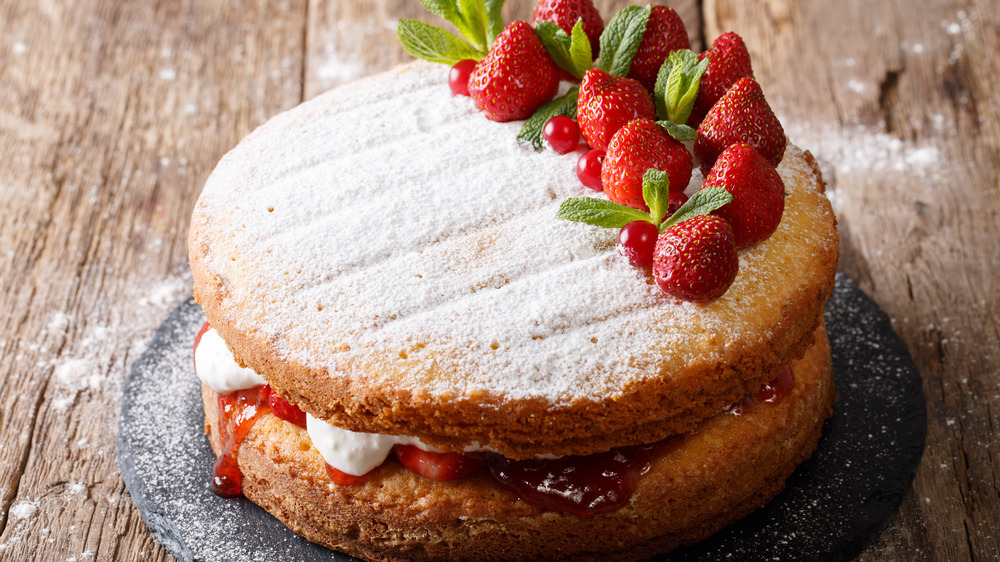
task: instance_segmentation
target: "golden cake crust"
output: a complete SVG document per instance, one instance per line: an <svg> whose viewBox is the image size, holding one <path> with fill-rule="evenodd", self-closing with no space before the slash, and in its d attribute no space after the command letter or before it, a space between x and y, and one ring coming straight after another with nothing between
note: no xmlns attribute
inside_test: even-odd
<svg viewBox="0 0 1000 562"><path fill-rule="evenodd" d="M741 417L723 413L706 420L677 447L654 461L649 471L640 477L632 502L616 512L584 518L548 511L521 501L484 474L451 481L430 481L404 468L392 457L374 471L365 485L340 487L328 479L321 455L312 447L307 432L268 413L258 421L241 446L237 461L244 474L243 493L307 539L355 555L372 559L606 559L609 554L621 559L640 559L698 541L765 504L784 487L785 480L815 448L824 421L831 413L835 397L826 332L821 326L805 356L794 364L795 386L791 394L776 404L763 404ZM204 386L206 429L215 452L220 453L217 395Z"/></svg>
<svg viewBox="0 0 1000 562"><path fill-rule="evenodd" d="M771 238L741 253L741 273L728 293L707 306L681 303L642 286L641 276L623 271L612 249L614 234L574 223L552 225L563 187L540 184L530 188L553 193L535 226L541 229L573 229L601 255L584 260L572 256L562 268L593 267L593 275L612 275L637 296L622 309L613 309L615 295L592 306L612 310L606 317L562 321L563 308L542 311L539 335L512 336L490 347L488 329L503 331L504 317L487 327L473 324L487 339L456 330L457 337L435 337L466 315L495 304L543 276L493 271L494 254L518 243L533 207L451 239L431 241L415 250L428 263L447 258L465 284L453 300L483 298L486 304L453 311L444 299L433 308L397 318L351 317L344 305L324 305L323 297L347 304L378 299L363 291L370 279L347 286L343 278L295 261L282 262L285 231L257 240L246 232L265 229L285 207L252 208L239 197L255 198L269 189L268 164L252 161L293 130L308 138L315 123L339 123L361 91L383 88L386 95L416 95L428 88L442 97L444 78L418 63L327 94L261 127L221 162L193 213L189 250L195 297L240 364L262 373L277 392L316 417L353 431L411 435L447 451L474 444L487 445L514 459L541 454L586 454L620 445L650 442L681 432L774 377L782 365L800 356L808 346L833 287L838 253L837 223L823 192L823 181L811 155L789 145L779 170L786 184L786 206L781 225ZM550 297L590 290L584 282L555 287ZM367 266L374 271L404 267L405 256ZM541 374L527 379L522 357L540 357L526 368ZM417 317L399 337L392 336L392 327ZM261 262L284 269L284 275L266 275ZM385 339L369 344L363 339L376 331ZM294 241L309 255L308 236ZM476 120L470 130L500 125ZM531 165L534 155L511 154ZM547 348L576 337L572 346ZM590 331L609 328L598 337L588 337ZM642 340L639 347L626 341L630 336ZM506 128L490 135L515 135ZM327 220L311 215L302 222Z"/></svg>

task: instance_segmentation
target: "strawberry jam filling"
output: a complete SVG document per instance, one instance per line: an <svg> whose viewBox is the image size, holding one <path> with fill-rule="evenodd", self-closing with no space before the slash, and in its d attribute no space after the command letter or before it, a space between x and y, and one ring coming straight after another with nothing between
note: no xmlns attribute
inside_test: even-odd
<svg viewBox="0 0 1000 562"><path fill-rule="evenodd" d="M494 453L467 453L427 451L413 445L398 444L392 448L396 458L406 468L428 479L447 481L486 471L499 485L516 494L520 499L548 510L586 517L616 511L628 503L642 474L648 471L654 461L680 446L685 436L677 435L652 444L620 447L605 452L582 456L567 456L550 459L511 460ZM219 426L223 451L213 467L211 490L224 498L241 495L242 474L237 463L238 448L258 418L269 412L288 422L305 427L305 412L272 392L269 385L259 385L251 388L218 395ZM789 396L794 389L795 379L791 365L786 365L778 376L752 395L747 395L723 411L729 414L742 416L765 404L776 404ZM360 485L367 482L374 470L359 476L348 474L326 463L327 475L338 485ZM196 344L207 328L207 324L196 338Z"/></svg>
<svg viewBox="0 0 1000 562"><path fill-rule="evenodd" d="M256 421L264 414L269 412L284 420L304 428L306 424L305 413L297 406L291 404L273 393L269 385L259 385L251 388L218 395L220 440L223 447L223 453L216 461L210 486L213 492L224 497L233 497L241 494L242 474L238 466L237 459L240 445Z"/></svg>
<svg viewBox="0 0 1000 562"><path fill-rule="evenodd" d="M222 444L222 455L217 459L213 468L213 475L210 486L213 492L224 497L233 497L241 494L242 476L237 460L240 445L256 421L270 409L268 401L269 388L265 385L218 395L220 440Z"/></svg>
<svg viewBox="0 0 1000 562"><path fill-rule="evenodd" d="M615 511L627 504L635 490L639 477L648 470L654 460L677 447L683 440L683 436L674 436L653 444L615 448L610 451L583 456L568 456L552 459L533 459L513 461L498 455L491 456L489 464L490 472L496 481L513 492L524 501L552 511L569 513L582 518Z"/></svg>
<svg viewBox="0 0 1000 562"><path fill-rule="evenodd" d="M776 404L789 396L794 389L795 378L791 363L784 366L779 375L767 383L754 395L747 394L740 400L726 407L723 411L728 414L739 416L752 412L759 404Z"/></svg>

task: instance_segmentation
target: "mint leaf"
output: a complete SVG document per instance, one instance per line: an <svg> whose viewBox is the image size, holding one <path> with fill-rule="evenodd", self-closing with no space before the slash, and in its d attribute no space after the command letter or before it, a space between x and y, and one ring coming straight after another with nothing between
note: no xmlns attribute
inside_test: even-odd
<svg viewBox="0 0 1000 562"><path fill-rule="evenodd" d="M708 65L708 57L699 62L698 55L687 49L672 51L659 70L654 90L654 100L657 110L657 115L662 119L679 124L684 124L690 115L700 86L701 77Z"/></svg>
<svg viewBox="0 0 1000 562"><path fill-rule="evenodd" d="M647 213L616 203L602 199L589 197L567 199L561 204L556 216L559 219L582 222L596 226L611 228L620 228L631 222L638 220L650 221L650 217Z"/></svg>
<svg viewBox="0 0 1000 562"><path fill-rule="evenodd" d="M526 121L518 135L517 140L531 143L535 150L539 150L543 147L542 136L543 129L548 120L557 115L563 115L576 119L578 88L574 86L563 95L543 105Z"/></svg>
<svg viewBox="0 0 1000 562"><path fill-rule="evenodd" d="M717 186L710 186L697 191L687 202L665 221L660 226L660 231L662 232L674 225L699 215L708 214L732 201L732 196L725 188Z"/></svg>
<svg viewBox="0 0 1000 562"><path fill-rule="evenodd" d="M553 62L577 78L582 78L586 71L592 67L592 57L589 40L582 30L582 18L577 21L572 31L572 35L568 34L553 22L541 20L536 21L535 26L536 33Z"/></svg>
<svg viewBox="0 0 1000 562"><path fill-rule="evenodd" d="M487 9L483 0L457 0L457 19L452 22L469 42L484 53L488 51L490 46L487 42Z"/></svg>
<svg viewBox="0 0 1000 562"><path fill-rule="evenodd" d="M455 0L421 0L421 4L430 12L448 21L453 23L458 16L458 9Z"/></svg>
<svg viewBox="0 0 1000 562"><path fill-rule="evenodd" d="M664 128L674 139L682 142L695 140L697 136L697 130L685 124L678 124L671 121L658 121L657 124Z"/></svg>
<svg viewBox="0 0 1000 562"><path fill-rule="evenodd" d="M501 11L503 0L420 0L424 7L429 11L453 24L467 41L479 51L480 55L477 59L489 51L495 39L503 30Z"/></svg>
<svg viewBox="0 0 1000 562"><path fill-rule="evenodd" d="M616 13L606 27L599 40L600 50L596 68L617 76L624 76L628 74L633 59L642 40L651 10L650 7L629 6Z"/></svg>
<svg viewBox="0 0 1000 562"><path fill-rule="evenodd" d="M653 98L657 117L662 120L668 120L668 115L665 99L666 88L669 77L674 65L672 59L668 56L663 63L658 71L654 87Z"/></svg>
<svg viewBox="0 0 1000 562"><path fill-rule="evenodd" d="M571 30L571 40L569 52L575 71L573 75L581 79L585 73L593 67L593 53L590 41L583 28L583 21L581 17Z"/></svg>
<svg viewBox="0 0 1000 562"><path fill-rule="evenodd" d="M535 24L535 29L540 41L552 60L556 65L570 73L574 73L574 62L570 53L572 38L556 24L552 22L543 20L538 20Z"/></svg>
<svg viewBox="0 0 1000 562"><path fill-rule="evenodd" d="M403 49L408 53L416 58L434 62L452 65L461 60L467 59L480 60L484 54L462 39L438 27L417 20L405 19L400 19L397 29L397 36Z"/></svg>
<svg viewBox="0 0 1000 562"><path fill-rule="evenodd" d="M505 0L485 0L486 12L486 20L485 24L486 32L486 38L487 42L486 47L487 51L491 49L496 37L503 31L504 27L501 11Z"/></svg>
<svg viewBox="0 0 1000 562"><path fill-rule="evenodd" d="M644 201L649 209L649 214L654 225L659 225L662 220L667 213L669 205L669 177L667 173L654 168L648 168L643 176L642 185L642 192Z"/></svg>

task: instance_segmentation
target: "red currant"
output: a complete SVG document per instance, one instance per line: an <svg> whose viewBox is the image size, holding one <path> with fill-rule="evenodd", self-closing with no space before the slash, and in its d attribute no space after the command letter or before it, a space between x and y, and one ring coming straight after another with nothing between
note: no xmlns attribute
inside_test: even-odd
<svg viewBox="0 0 1000 562"><path fill-rule="evenodd" d="M580 132L578 124L572 119L566 116L561 115L557 115L548 120L544 126L542 134L543 139L547 141L554 151L560 154L566 154L575 150L579 143L580 137Z"/></svg>
<svg viewBox="0 0 1000 562"><path fill-rule="evenodd" d="M618 253L629 260L630 264L637 267L647 267L652 265L655 245L659 234L659 228L648 221L638 220L629 223L620 230L617 241Z"/></svg>
<svg viewBox="0 0 1000 562"><path fill-rule="evenodd" d="M603 191L603 185L601 179L601 170L606 151L599 149L593 149L584 153L579 159L577 163L577 174L578 178L584 186L596 191Z"/></svg>
<svg viewBox="0 0 1000 562"><path fill-rule="evenodd" d="M449 73L449 86L452 93L456 95L470 96L468 85L470 76L477 64L476 60L466 59L455 64L451 69Z"/></svg>
<svg viewBox="0 0 1000 562"><path fill-rule="evenodd" d="M673 215L689 198L683 191L673 191L669 192L668 209L667 217Z"/></svg>

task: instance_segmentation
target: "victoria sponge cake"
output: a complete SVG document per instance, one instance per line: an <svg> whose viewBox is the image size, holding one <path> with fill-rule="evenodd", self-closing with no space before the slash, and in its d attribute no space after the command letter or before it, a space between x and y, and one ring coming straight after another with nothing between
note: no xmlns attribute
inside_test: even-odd
<svg viewBox="0 0 1000 562"><path fill-rule="evenodd" d="M776 169L784 206L772 234L735 252L739 272L720 298L693 303L664 293L648 268L634 267L616 251L618 230L556 218L564 201L589 193L573 172L581 152L536 151L516 139L523 123L484 119L478 98L449 94L449 68L420 61L328 92L266 122L224 157L208 180L193 212L188 246L195 296L209 320L196 342L195 367L203 381L206 429L218 457L212 487L222 495L244 494L308 539L348 553L373 559L466 559L594 557L643 558L700 540L768 501L814 448L835 397L822 313L833 287L839 249L836 222L812 155L788 143ZM703 178L696 172L686 193L696 194Z"/></svg>

